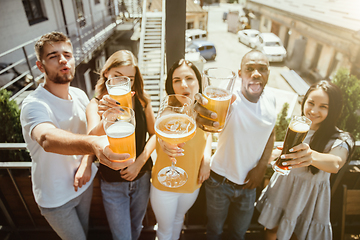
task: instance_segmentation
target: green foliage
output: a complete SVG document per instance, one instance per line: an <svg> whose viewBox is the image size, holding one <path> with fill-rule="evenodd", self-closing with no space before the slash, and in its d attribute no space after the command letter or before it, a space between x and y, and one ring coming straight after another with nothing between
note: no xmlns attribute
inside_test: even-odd
<svg viewBox="0 0 360 240"><path fill-rule="evenodd" d="M289 105L288 103L284 103L283 107L280 113L278 114L275 126L275 140L278 141L284 141L284 140L288 126L290 122L290 118L286 118L288 109L289 109Z"/></svg>
<svg viewBox="0 0 360 240"><path fill-rule="evenodd" d="M349 132L353 135L356 140L360 140L360 80L355 76L350 74L347 69L339 69L332 81L335 84L341 89L343 95L344 103L344 107L337 126L341 129L345 131ZM352 158L353 159L360 159L360 148L356 148L356 150Z"/></svg>
<svg viewBox="0 0 360 240"><path fill-rule="evenodd" d="M338 127L343 130L349 132L354 136L356 140L360 140L360 84L360 80L356 78L356 76L350 74L347 69L340 69L336 74L332 82L338 86L341 90L343 95L344 103L343 110L338 123Z"/></svg>
<svg viewBox="0 0 360 240"><path fill-rule="evenodd" d="M24 141L22 134L20 119L20 111L17 104L14 100L11 101L9 100L11 93L4 89L0 91L0 143L23 143ZM29 153L25 150L1 150L1 161L30 161Z"/></svg>

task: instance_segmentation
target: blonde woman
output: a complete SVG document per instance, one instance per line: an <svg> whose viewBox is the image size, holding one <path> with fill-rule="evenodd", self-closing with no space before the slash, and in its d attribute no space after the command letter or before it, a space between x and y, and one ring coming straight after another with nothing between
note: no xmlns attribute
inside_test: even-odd
<svg viewBox="0 0 360 240"><path fill-rule="evenodd" d="M95 88L96 90L96 97L92 99L86 110L88 125L91 134L105 134L100 123L102 113L111 107L122 105L110 98L105 85L107 79L119 76L126 76L131 79L132 91L133 95L132 100L132 105L135 112L136 126L135 130L136 142L136 159L134 163L123 170L117 171L110 168L104 165L100 164L99 171L101 178L101 188L104 206L109 224L112 233L113 239L126 240L135 240L139 238L141 232L143 219L146 211L149 198L150 182L152 163L150 155L155 148L156 141L154 127L155 119L150 102L150 98L143 89L143 78L137 65L137 61L135 57L130 51L124 50L120 50L111 55L100 72L100 77ZM150 139L145 139L148 132Z"/></svg>

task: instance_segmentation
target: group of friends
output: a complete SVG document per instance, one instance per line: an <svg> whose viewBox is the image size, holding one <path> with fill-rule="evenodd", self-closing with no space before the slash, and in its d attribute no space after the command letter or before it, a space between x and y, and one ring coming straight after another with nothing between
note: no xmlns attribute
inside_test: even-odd
<svg viewBox="0 0 360 240"><path fill-rule="evenodd" d="M94 98L90 101L83 91L70 85L75 73L75 62L71 41L61 32L52 32L42 36L35 44L38 68L44 75L44 81L22 102L21 119L23 134L33 162L31 170L34 196L41 212L54 230L62 239L75 240L85 240L87 235L94 176L99 174L103 202L113 239L134 240L139 238L149 199L158 224L157 234L158 240L175 240L180 238L184 217L197 198L201 185L205 183L207 214L207 239L221 239L225 220L228 219L228 239L244 239L255 208L260 212L258 222L265 227L265 239L333 239L330 218L330 174L338 172L350 156L354 145L352 135L337 128L336 124L342 110L342 94L337 86L328 81L321 81L311 86L304 97L301 107L301 113L313 122L303 143L292 148L290 154L281 155L291 170L288 176L275 172L257 200L256 189L262 182L267 167L273 156L280 156L280 150L274 149L276 113L275 106L275 96L266 87L269 75L269 62L264 54L254 50L247 53L242 59L238 73L242 87L234 90L226 124L219 136L216 152L211 154L212 135L204 130L204 126L218 126L218 122L210 120L218 116L205 108L207 101L201 94L201 74L194 64L184 59L175 62L168 71L165 86L167 94L185 95L194 101L194 111L198 113L196 118L197 126L195 137L185 143L173 145L156 138L154 127L155 119L149 96L144 90L142 77L135 57L130 51L120 50L110 56L101 70ZM132 104L136 120L136 158L118 162L130 157L127 153L120 154L110 151L102 123L102 114L109 108L122 105L109 97L105 84L106 79L124 75L131 79ZM178 165L188 173L188 180L182 187L168 188L159 183L157 175L162 168L169 165L175 156ZM155 148L157 153L157 159L150 159ZM100 163L98 168L94 163L97 158Z"/></svg>

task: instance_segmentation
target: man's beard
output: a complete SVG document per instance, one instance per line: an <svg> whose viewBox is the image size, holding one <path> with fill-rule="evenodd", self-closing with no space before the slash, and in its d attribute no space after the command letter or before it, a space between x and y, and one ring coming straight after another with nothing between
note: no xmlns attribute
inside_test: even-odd
<svg viewBox="0 0 360 240"><path fill-rule="evenodd" d="M66 84L72 81L74 77L74 74L71 72L68 74L61 76L57 73L55 76L50 76L47 71L45 67L45 72L47 75L50 81L54 82L52 83L61 84Z"/></svg>

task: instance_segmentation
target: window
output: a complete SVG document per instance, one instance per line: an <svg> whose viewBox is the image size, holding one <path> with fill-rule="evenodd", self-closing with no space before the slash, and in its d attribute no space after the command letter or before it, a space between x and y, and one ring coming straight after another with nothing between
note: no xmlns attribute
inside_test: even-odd
<svg viewBox="0 0 360 240"><path fill-rule="evenodd" d="M274 47L275 45L275 47L280 46L282 45L278 42L267 42L266 41L265 46L270 46Z"/></svg>
<svg viewBox="0 0 360 240"><path fill-rule="evenodd" d="M187 25L187 29L193 29L194 27L194 23L192 22L188 22Z"/></svg>
<svg viewBox="0 0 360 240"><path fill-rule="evenodd" d="M209 50L213 48L212 46L206 46L206 50Z"/></svg>
<svg viewBox="0 0 360 240"><path fill-rule="evenodd" d="M265 17L263 25L266 29L268 25L268 19L266 18Z"/></svg>
<svg viewBox="0 0 360 240"><path fill-rule="evenodd" d="M318 43L317 44L314 55L312 60L311 69L313 69L317 68L317 66L320 56L323 46L322 44Z"/></svg>
<svg viewBox="0 0 360 240"><path fill-rule="evenodd" d="M199 47L199 51L201 51L205 50L205 47Z"/></svg>
<svg viewBox="0 0 360 240"><path fill-rule="evenodd" d="M41 0L22 0L22 1L26 14L29 24L31 25L44 21L48 20L44 13L42 5Z"/></svg>

